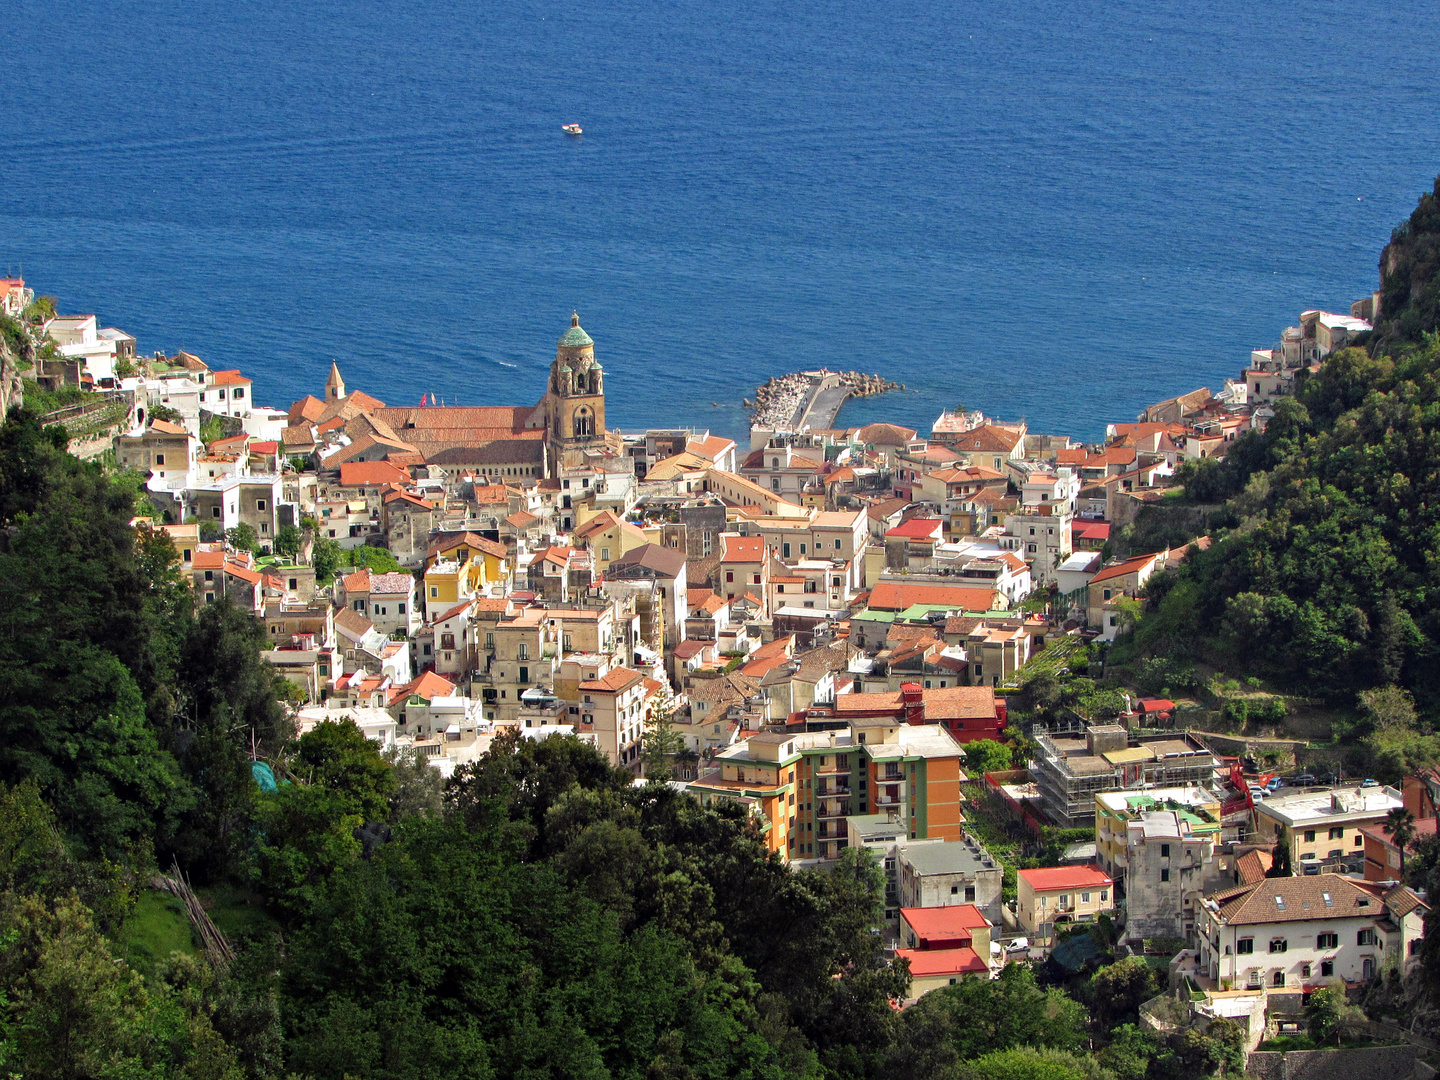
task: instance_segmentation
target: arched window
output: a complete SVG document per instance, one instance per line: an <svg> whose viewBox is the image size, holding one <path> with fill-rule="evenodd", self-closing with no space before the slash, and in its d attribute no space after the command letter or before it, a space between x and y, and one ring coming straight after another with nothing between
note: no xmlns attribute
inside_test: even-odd
<svg viewBox="0 0 1440 1080"><path fill-rule="evenodd" d="M593 417L589 409L583 407L576 412L574 422L574 433L576 437L590 437L593 433Z"/></svg>

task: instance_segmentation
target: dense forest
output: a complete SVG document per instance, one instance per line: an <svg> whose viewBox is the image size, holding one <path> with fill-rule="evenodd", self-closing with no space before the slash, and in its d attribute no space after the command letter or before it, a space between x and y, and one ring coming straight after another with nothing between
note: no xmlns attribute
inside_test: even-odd
<svg viewBox="0 0 1440 1080"><path fill-rule="evenodd" d="M1440 387L1440 339L1436 333L1440 275L1440 184L1436 194L1425 194L1410 220L1397 230L1382 260L1385 315L1367 341L1333 353L1291 398L1279 401L1265 431L1239 437L1225 457L1192 464L1181 473L1189 496L1195 503L1222 503L1213 546L1154 579L1130 649L1149 656L1207 659L1229 673L1264 677L1284 689L1353 704L1361 692L1396 686L1428 709L1440 687Z"/></svg>

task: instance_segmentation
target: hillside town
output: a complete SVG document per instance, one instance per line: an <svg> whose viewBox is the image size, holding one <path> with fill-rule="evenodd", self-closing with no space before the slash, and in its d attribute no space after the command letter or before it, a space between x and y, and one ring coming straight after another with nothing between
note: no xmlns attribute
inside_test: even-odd
<svg viewBox="0 0 1440 1080"><path fill-rule="evenodd" d="M828 865L849 847L871 851L886 875L885 942L911 963L911 1003L930 989L997 975L1017 959L1083 966L1086 938L1069 931L1103 923L1137 956L1164 950L1172 993L1146 1013L1159 1028L1226 1017L1243 1025L1249 1047L1293 1027L1304 994L1408 970L1419 960L1427 899L1401 881L1408 840L1393 827L1406 814L1416 836L1435 833L1440 774L1411 776L1399 787L1310 776L1295 763L1267 771L1245 749L1180 724L1176 700L1136 696L1118 717L1068 719L1021 733L1036 749L1028 761L987 768L973 747L1006 739L1012 698L1028 673L1125 634L1148 581L1207 543L1133 554L1117 541L1146 508L1174 497L1185 464L1223 456L1241 433L1264 427L1309 372L1377 318L1378 293L1341 315L1309 310L1218 393L1199 388L1110 424L1098 445L974 411L941 411L924 432L885 422L854 428L809 426L805 395L830 385L817 375L766 393L746 446L701 428L620 432L607 425L603 352L574 315L559 336L545 386L517 390L538 401L501 406L392 405L387 387L348 385L342 363L316 368L314 392L280 409L259 405L251 378L211 357L139 353L135 338L88 315L55 315L42 328L51 347L34 372L39 388L89 390L89 402L57 412L78 452L139 473L152 511L134 526L168 534L199 605L232 601L264 625L267 658L291 685L298 731L346 719L383 747L413 750L444 776L482 757L500 734L576 737L642 779L662 763L672 785L705 805L729 801L745 806L777 859L798 866ZM1075 834L1050 865L1020 867L996 837ZM34 295L18 278L0 283L6 314L26 309Z"/></svg>

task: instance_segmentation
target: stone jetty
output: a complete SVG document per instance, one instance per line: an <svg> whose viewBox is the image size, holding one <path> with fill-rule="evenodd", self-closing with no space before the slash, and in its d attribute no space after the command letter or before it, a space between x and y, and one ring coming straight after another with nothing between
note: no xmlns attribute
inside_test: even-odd
<svg viewBox="0 0 1440 1080"><path fill-rule="evenodd" d="M859 372L831 372L827 368L816 371L798 372L771 378L757 389L755 399L744 399L744 406L752 411L752 426L773 429L792 429L800 426L817 397L828 393L834 400L829 421L847 396L866 397L904 389L903 384L892 382L879 375Z"/></svg>

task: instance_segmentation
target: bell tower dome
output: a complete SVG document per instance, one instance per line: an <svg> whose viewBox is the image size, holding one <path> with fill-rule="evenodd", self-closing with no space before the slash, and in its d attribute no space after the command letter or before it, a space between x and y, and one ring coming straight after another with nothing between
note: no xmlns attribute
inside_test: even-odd
<svg viewBox="0 0 1440 1080"><path fill-rule="evenodd" d="M343 399L346 395L345 385L338 369L338 364L332 360L332 367L326 383L326 401L331 402Z"/></svg>
<svg viewBox="0 0 1440 1080"><path fill-rule="evenodd" d="M589 445L603 445L605 434L605 405L602 368L594 357L594 341L581 327L576 312L569 328L558 341L556 356L552 364L547 397L548 405L546 418L547 438L553 449L551 460L560 463L573 459Z"/></svg>

